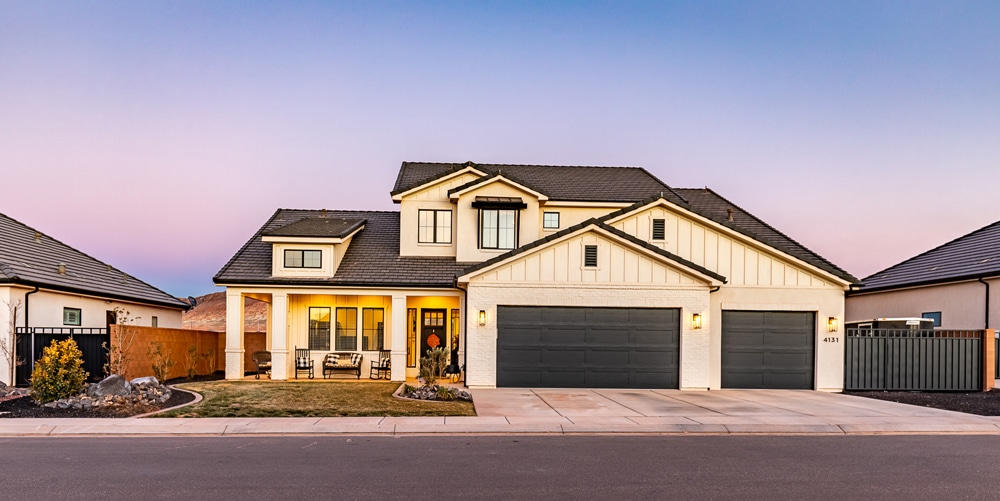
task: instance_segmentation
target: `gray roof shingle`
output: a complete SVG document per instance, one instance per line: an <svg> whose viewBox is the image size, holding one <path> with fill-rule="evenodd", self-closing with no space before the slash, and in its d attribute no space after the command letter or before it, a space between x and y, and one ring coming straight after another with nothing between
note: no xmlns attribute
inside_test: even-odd
<svg viewBox="0 0 1000 501"><path fill-rule="evenodd" d="M870 292L912 286L972 279L981 277L1000 276L1000 220L967 234L864 278L859 292Z"/></svg>
<svg viewBox="0 0 1000 501"><path fill-rule="evenodd" d="M365 219L348 218L333 218L321 212L319 217L307 217L272 230L264 231L263 236L319 237L325 237L340 238L345 237L365 223Z"/></svg>
<svg viewBox="0 0 1000 501"><path fill-rule="evenodd" d="M98 296L182 309L188 306L173 296L5 215L0 214L0 283L14 283ZM59 264L65 264L65 273L59 273Z"/></svg>
<svg viewBox="0 0 1000 501"><path fill-rule="evenodd" d="M365 228L354 236L334 278L296 278L272 277L272 244L260 240L263 234L305 218L315 218L322 214L319 210L278 209L272 216L214 277L216 284L239 284L243 283L348 286L453 287L455 277L469 264L460 264L452 257L417 257L399 256L399 213L380 211L327 211L328 218L366 219Z"/></svg>

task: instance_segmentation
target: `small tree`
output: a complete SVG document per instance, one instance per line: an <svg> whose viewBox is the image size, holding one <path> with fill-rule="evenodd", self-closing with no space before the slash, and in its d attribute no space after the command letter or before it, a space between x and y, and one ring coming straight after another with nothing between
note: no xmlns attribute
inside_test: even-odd
<svg viewBox="0 0 1000 501"><path fill-rule="evenodd" d="M194 378L197 374L197 367L200 357L198 353L196 345L189 345L187 351L187 355L185 360L186 364L186 373L188 381Z"/></svg>
<svg viewBox="0 0 1000 501"><path fill-rule="evenodd" d="M142 317L132 317L129 311L115 306L114 311L118 328L111 327L110 343L102 343L102 347L107 351L107 358L104 367L105 375L118 374L127 379L128 366L131 361L130 348L135 339L137 330L129 328Z"/></svg>
<svg viewBox="0 0 1000 501"><path fill-rule="evenodd" d="M147 347L146 354L151 362L151 367L155 377L161 382L166 380L170 370L175 365L175 361L171 358L169 354L164 352L164 346L162 342L156 341L151 341L149 347Z"/></svg>
<svg viewBox="0 0 1000 501"><path fill-rule="evenodd" d="M427 356L420 359L420 376L424 378L427 384L431 385L435 383L437 378L444 375L444 371L447 365L448 353L443 347L426 350Z"/></svg>
<svg viewBox="0 0 1000 501"><path fill-rule="evenodd" d="M202 354L201 356L205 362L208 375L213 375L217 369L217 360L216 353L214 349L209 349L208 352Z"/></svg>
<svg viewBox="0 0 1000 501"><path fill-rule="evenodd" d="M40 403L45 403L75 395L82 392L88 373L82 369L83 355L72 337L62 341L53 340L50 346L44 348L41 358L35 364L30 381L33 398Z"/></svg>
<svg viewBox="0 0 1000 501"><path fill-rule="evenodd" d="M17 356L16 349L16 328L19 311L22 307L22 301L19 299L14 301L8 300L3 300L8 309L9 315L8 319L7 332L5 336L0 337L0 353L10 370L9 379L12 386L15 382L16 374L16 367L20 366L24 364L24 360Z"/></svg>

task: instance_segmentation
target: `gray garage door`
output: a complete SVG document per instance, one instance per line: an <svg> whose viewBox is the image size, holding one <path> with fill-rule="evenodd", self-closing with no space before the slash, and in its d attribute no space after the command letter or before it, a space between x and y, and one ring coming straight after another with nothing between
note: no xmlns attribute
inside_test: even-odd
<svg viewBox="0 0 1000 501"><path fill-rule="evenodd" d="M722 311L722 372L721 387L728 388L791 389L813 389L815 329L814 312L805 312Z"/></svg>
<svg viewBox="0 0 1000 501"><path fill-rule="evenodd" d="M677 388L679 357L679 309L627 308L528 307L498 306L497 387L607 388Z"/></svg>

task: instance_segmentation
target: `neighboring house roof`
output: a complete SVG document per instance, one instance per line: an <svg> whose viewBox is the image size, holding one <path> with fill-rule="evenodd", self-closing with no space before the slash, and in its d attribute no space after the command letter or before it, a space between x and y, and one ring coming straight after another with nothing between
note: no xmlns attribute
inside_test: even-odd
<svg viewBox="0 0 1000 501"><path fill-rule="evenodd" d="M689 203L687 208L702 216L792 256L851 283L860 283L859 279L766 223L707 187L695 189L676 189ZM729 221L729 209L733 210L732 216L733 220Z"/></svg>
<svg viewBox="0 0 1000 501"><path fill-rule="evenodd" d="M642 168L636 167L553 166L539 165L476 164L469 162L463 164L403 162L391 194L396 195L469 167L488 173L487 179L499 175L547 196L552 201L608 202L630 203L660 194L676 203L686 204L686 200L670 187ZM486 178L473 181L455 189L468 187L484 182Z"/></svg>
<svg viewBox="0 0 1000 501"><path fill-rule="evenodd" d="M421 257L399 256L399 213L380 211L327 211L327 218L366 219L365 228L354 236L333 278L293 278L272 276L272 244L261 240L262 235L302 219L319 217L323 212L316 210L279 209L270 218L214 277L217 284L263 284L410 287L452 287L456 276L468 265L457 264L454 257Z"/></svg>
<svg viewBox="0 0 1000 501"><path fill-rule="evenodd" d="M1000 276L1000 221L991 224L941 245L863 279L859 293L898 288L973 279L981 277Z"/></svg>
<svg viewBox="0 0 1000 501"><path fill-rule="evenodd" d="M330 217L321 212L319 217L306 217L281 227L263 232L264 236L318 237L325 237L342 238L364 225L366 219L350 218L340 218Z"/></svg>
<svg viewBox="0 0 1000 501"><path fill-rule="evenodd" d="M602 218L592 218L578 224L571 226L540 239L465 269L462 275L468 275L519 255L592 225L613 234L618 237L655 253L701 274L715 279L723 283L727 283L727 278L710 270L646 242L604 223Z"/></svg>
<svg viewBox="0 0 1000 501"><path fill-rule="evenodd" d="M0 284L7 283L43 288L180 309L184 309L187 305L171 295L5 215L0 214ZM64 272L60 274L60 264L65 265Z"/></svg>

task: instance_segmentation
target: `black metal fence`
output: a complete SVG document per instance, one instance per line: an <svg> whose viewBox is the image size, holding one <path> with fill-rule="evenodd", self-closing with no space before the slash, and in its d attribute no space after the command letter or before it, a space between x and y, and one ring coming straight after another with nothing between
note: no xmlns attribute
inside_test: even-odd
<svg viewBox="0 0 1000 501"><path fill-rule="evenodd" d="M965 391L975 391L982 390L984 370L983 363L984 331L962 330L857 329L846 329L844 390Z"/></svg>
<svg viewBox="0 0 1000 501"><path fill-rule="evenodd" d="M107 328L53 327L34 327L30 328L18 327L15 332L15 338L17 357L24 363L16 368L16 386L28 386L35 361L40 358L44 348L50 345L53 340L62 340L73 337L83 354L83 367L89 374L89 380L99 380L103 375L103 366L106 360L106 351L102 345L110 340Z"/></svg>

